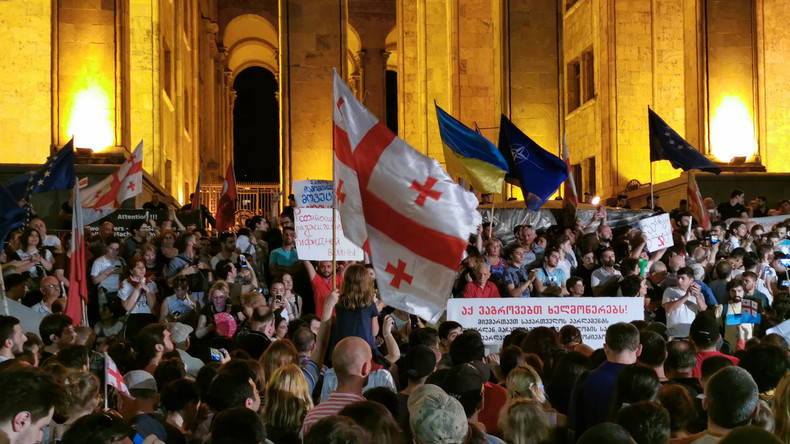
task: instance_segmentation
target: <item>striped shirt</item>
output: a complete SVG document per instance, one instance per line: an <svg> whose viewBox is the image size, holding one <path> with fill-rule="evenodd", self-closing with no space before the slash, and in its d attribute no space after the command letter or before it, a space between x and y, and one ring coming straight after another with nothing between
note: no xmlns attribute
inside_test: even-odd
<svg viewBox="0 0 790 444"><path fill-rule="evenodd" d="M362 395L354 393L350 393L332 392L327 399L309 412L305 418L302 429L302 436L306 435L310 427L316 422L322 419L336 414L346 406L353 403L366 400Z"/></svg>

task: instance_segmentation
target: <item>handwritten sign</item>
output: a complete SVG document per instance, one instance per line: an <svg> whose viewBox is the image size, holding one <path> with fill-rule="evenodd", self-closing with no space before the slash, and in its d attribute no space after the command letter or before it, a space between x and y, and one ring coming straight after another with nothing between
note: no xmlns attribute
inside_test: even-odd
<svg viewBox="0 0 790 444"><path fill-rule="evenodd" d="M306 260L332 260L332 208L294 208L296 243L299 259ZM363 260L363 251L344 236L339 212L335 212L335 229L336 237L335 248L336 260L340 261L351 260Z"/></svg>
<svg viewBox="0 0 790 444"><path fill-rule="evenodd" d="M333 187L333 181L329 180L303 180L294 182L294 197L296 202L296 206L300 208L331 208L334 196Z"/></svg>
<svg viewBox="0 0 790 444"><path fill-rule="evenodd" d="M513 330L519 327L529 329L542 326L559 329L566 325L574 325L581 331L583 342L594 349L602 347L604 343L606 330L611 324L644 319L644 298L630 297L587 297L583 298L515 298L485 299L448 299L447 319L458 322L466 329L474 329L480 332L487 347L497 349L501 346L503 339Z"/></svg>
<svg viewBox="0 0 790 444"><path fill-rule="evenodd" d="M647 235L647 243L646 247L648 251L653 252L665 248L673 247L672 228L668 213L664 213L660 215L639 220L638 225L639 229Z"/></svg>

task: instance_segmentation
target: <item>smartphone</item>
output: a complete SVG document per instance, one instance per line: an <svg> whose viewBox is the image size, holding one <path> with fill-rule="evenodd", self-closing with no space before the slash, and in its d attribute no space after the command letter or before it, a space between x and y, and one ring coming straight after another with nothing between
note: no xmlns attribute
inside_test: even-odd
<svg viewBox="0 0 790 444"><path fill-rule="evenodd" d="M221 361L222 357L222 353L218 349L214 348L209 348L210 352L210 357L212 361Z"/></svg>
<svg viewBox="0 0 790 444"><path fill-rule="evenodd" d="M282 302L282 295L275 295L275 302Z"/></svg>
<svg viewBox="0 0 790 444"><path fill-rule="evenodd" d="M242 268L247 268L248 266L244 255L240 255L239 258L239 262Z"/></svg>
<svg viewBox="0 0 790 444"><path fill-rule="evenodd" d="M715 244L719 242L719 239L717 235L711 235L710 238L711 245Z"/></svg>

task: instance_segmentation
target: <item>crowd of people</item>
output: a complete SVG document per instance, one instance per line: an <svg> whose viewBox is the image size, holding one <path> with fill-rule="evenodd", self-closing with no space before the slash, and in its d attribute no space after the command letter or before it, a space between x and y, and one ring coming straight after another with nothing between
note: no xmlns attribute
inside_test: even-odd
<svg viewBox="0 0 790 444"><path fill-rule="evenodd" d="M296 248L292 206L287 206L273 221L256 215L234 232L212 233L196 225L183 226L174 210L160 226L145 220L132 222L129 236L119 240L111 223L105 221L87 242L89 293L86 319L76 321L65 314L71 234L55 237L40 217L8 236L0 260L7 292L0 323L0 443L108 443L112 442L231 443L608 443L790 442L790 348L785 338L790 311L790 242L787 221L768 227L747 222L742 190L733 190L731 201L720 204L709 231L698 225L682 205L671 213L674 247L647 252L647 235L629 226L610 226L601 207L587 225L538 227L522 224L511 228L516 241L504 246L487 224L471 237L452 295L459 298L616 296L644 298L644 318L607 327L603 349L591 349L577 326L516 328L499 344L485 344L480 333L448 319L434 324L389 306L378 296L375 270L365 262L300 261ZM148 206L161 209L159 195ZM122 374L123 385L106 368ZM205 207L202 219L213 222Z"/></svg>

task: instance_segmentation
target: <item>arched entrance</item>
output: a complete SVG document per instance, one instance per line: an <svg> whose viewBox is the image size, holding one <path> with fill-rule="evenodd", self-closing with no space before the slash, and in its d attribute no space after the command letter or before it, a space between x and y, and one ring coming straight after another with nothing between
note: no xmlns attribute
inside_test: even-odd
<svg viewBox="0 0 790 444"><path fill-rule="evenodd" d="M279 106L277 98L278 84L274 74L265 68L253 66L245 69L236 76L233 86L237 94L234 107L234 152L236 179L240 182L258 182L275 183L280 181L280 137Z"/></svg>

